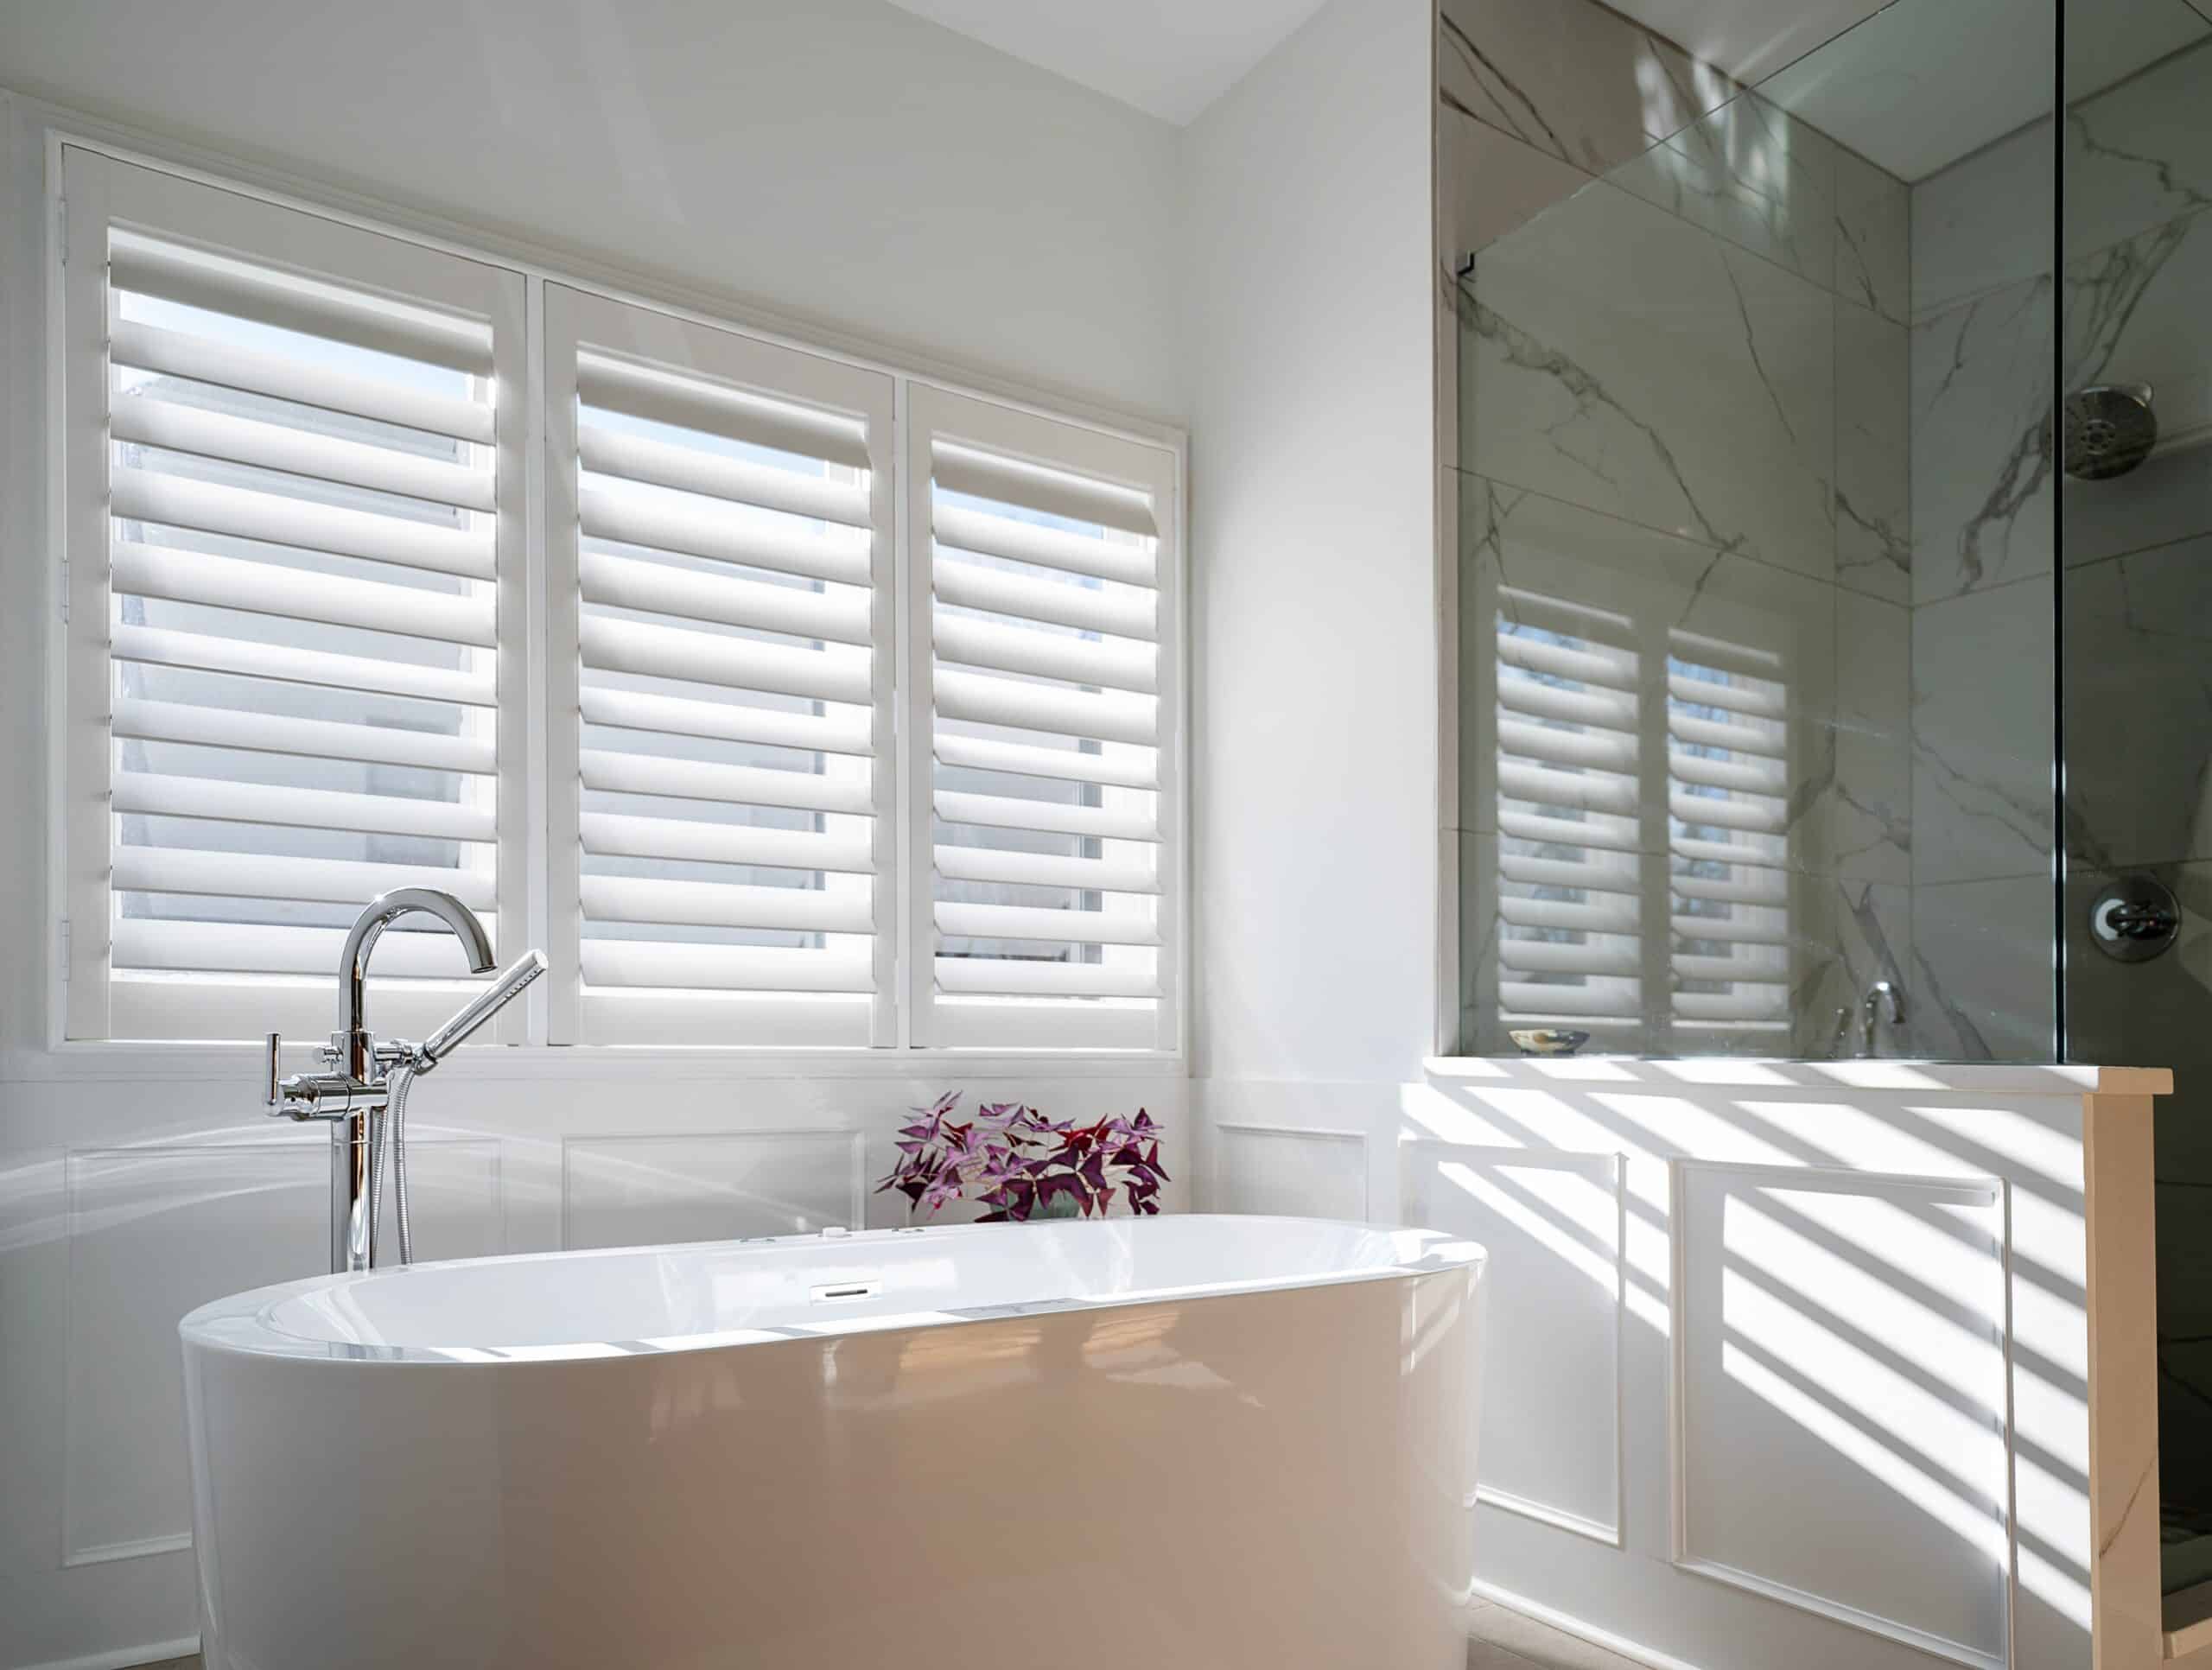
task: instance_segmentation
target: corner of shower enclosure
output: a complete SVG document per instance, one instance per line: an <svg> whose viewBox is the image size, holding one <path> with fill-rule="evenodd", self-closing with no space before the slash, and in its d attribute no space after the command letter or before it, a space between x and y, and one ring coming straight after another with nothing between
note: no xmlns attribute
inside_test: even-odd
<svg viewBox="0 0 2212 1670"><path fill-rule="evenodd" d="M2211 1082L2212 743L2212 10L2163 0L2115 11L2064 0L2069 29L2043 0L1976 10L1972 28L1946 0L1903 0L1764 79L1699 81L1687 106L1646 112L1642 133L1515 134L1440 146L1440 192L1453 317L1446 336L1457 593L1458 1051L1569 1048L1641 1056L1881 1057L2172 1067L2177 1091L2159 1113L2162 1375L2169 1588L2212 1578L2212 1289L2190 1278L2212 1152L2195 1100Z"/></svg>

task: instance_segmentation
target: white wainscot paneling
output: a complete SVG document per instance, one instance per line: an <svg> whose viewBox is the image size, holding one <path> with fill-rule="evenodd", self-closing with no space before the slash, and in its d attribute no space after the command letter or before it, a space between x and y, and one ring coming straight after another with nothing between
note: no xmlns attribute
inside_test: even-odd
<svg viewBox="0 0 2212 1670"><path fill-rule="evenodd" d="M1369 1216L1367 1137L1363 1132L1245 1123L1217 1123L1213 1129L1213 1164L1208 1209L1217 1212L1362 1221Z"/></svg>
<svg viewBox="0 0 2212 1670"><path fill-rule="evenodd" d="M315 1135L281 1140L79 1149L67 1155L65 1178L69 1246L62 1521L62 1563L74 1566L155 1554L189 1546L190 1502L181 1435L184 1420L177 1324L190 1309L233 1292L327 1271L329 1146L319 1126ZM499 1150L496 1140L425 1137L409 1142L418 1254L436 1258L480 1255L503 1251Z"/></svg>
<svg viewBox="0 0 2212 1670"><path fill-rule="evenodd" d="M1625 1274L1623 1263L1625 1198L1620 1156L1418 1141L1403 1145L1407 1211L1418 1227L1449 1231L1482 1243L1490 1255L1478 1464L1478 1499L1490 1505L1619 1546L1622 1521L1620 1359Z"/></svg>
<svg viewBox="0 0 2212 1670"><path fill-rule="evenodd" d="M1676 1161L1673 1172L1676 1554L1682 1566L1962 1663L1998 1667L2008 1658L2005 1186L1999 1180L1941 1178Z"/></svg>
<svg viewBox="0 0 2212 1670"><path fill-rule="evenodd" d="M827 1227L860 1228L865 1219L867 1177L864 1134L856 1130L823 1130L632 1133L570 1136L563 1146L563 1245L571 1248L671 1243L819 1231Z"/></svg>

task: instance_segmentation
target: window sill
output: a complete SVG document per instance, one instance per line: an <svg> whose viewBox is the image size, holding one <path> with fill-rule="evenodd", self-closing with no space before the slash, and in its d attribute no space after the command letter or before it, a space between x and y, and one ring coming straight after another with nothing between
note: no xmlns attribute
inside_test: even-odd
<svg viewBox="0 0 2212 1670"><path fill-rule="evenodd" d="M645 1083L667 1080L870 1079L1179 1078L1188 1076L1186 1057L1177 1052L1051 1051L880 1050L612 1046L506 1046L476 1042L441 1064L442 1081L575 1081ZM69 1043L46 1049L0 1049L0 1083L144 1081L258 1083L263 1064L260 1045L241 1042ZM287 1045L287 1061L308 1062L314 1044Z"/></svg>

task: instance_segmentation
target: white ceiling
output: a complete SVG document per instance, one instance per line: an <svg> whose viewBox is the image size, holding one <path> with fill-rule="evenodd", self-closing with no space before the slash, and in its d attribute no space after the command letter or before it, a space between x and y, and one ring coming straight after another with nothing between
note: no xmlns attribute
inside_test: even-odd
<svg viewBox="0 0 2212 1670"><path fill-rule="evenodd" d="M1108 5L1095 0L891 0L893 3L1001 51L1102 92L1178 126L1188 124L1313 14L1324 0L1115 0Z"/></svg>

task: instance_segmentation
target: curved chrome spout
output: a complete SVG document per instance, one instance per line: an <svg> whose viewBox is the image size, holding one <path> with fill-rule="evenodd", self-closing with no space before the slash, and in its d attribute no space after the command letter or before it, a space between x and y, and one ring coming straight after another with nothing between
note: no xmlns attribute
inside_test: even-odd
<svg viewBox="0 0 2212 1670"><path fill-rule="evenodd" d="M384 1083L374 1041L365 1028L365 981L370 956L385 929L398 918L419 911L436 917L458 937L474 973L486 973L495 966L489 939L474 913L452 894L433 889L411 887L391 890L372 900L349 932L340 958L339 1028L332 1041L339 1070L349 1084L359 1087L365 1106L333 1127L332 1234L334 1270L360 1270L373 1267L376 1224L370 1212L376 1128L362 1114L383 1110Z"/></svg>
<svg viewBox="0 0 2212 1670"><path fill-rule="evenodd" d="M1876 980L1866 990L1857 1005L1858 1058L1871 1058L1878 1055L1878 1027L1885 1009L1892 1025L1902 1025L1905 1018L1905 1005L1901 989L1887 978ZM1853 1032L1853 1011L1847 1006L1837 1009L1833 1046L1839 1053Z"/></svg>
<svg viewBox="0 0 2212 1670"><path fill-rule="evenodd" d="M417 911L438 917L461 942L473 972L481 974L495 967L488 937L474 913L450 892L410 886L391 891L372 898L350 930L341 952L339 1029L350 1036L365 1032L365 987L369 958L384 930L400 917Z"/></svg>
<svg viewBox="0 0 2212 1670"><path fill-rule="evenodd" d="M1866 1026L1870 1038L1881 1010L1885 1006L1888 1018L1892 1024L1902 1024L1904 1019L1904 1008L1901 991L1887 978L1874 981L1862 1000Z"/></svg>

